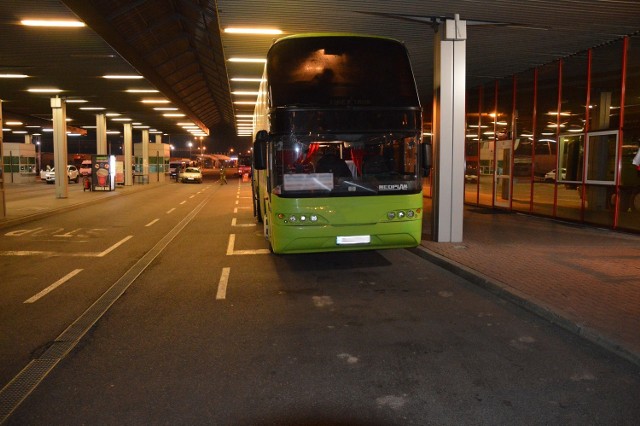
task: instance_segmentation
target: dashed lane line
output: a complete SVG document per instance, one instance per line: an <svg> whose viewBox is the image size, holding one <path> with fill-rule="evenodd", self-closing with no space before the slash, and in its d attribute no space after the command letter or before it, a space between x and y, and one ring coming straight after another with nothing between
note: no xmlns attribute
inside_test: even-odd
<svg viewBox="0 0 640 426"><path fill-rule="evenodd" d="M224 267L222 270L218 285L216 297L217 300L222 300L226 298L227 286L230 274L230 267Z"/></svg>

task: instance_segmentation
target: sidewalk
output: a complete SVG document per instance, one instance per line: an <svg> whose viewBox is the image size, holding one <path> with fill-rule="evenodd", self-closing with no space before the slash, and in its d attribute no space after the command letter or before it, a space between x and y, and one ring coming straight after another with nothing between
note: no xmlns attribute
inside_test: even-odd
<svg viewBox="0 0 640 426"><path fill-rule="evenodd" d="M154 188L160 185L168 184L169 182L149 184L141 184L129 186L118 186L112 191L83 191L82 182L69 184L67 198L56 198L54 185L49 185L36 179L33 183L9 184L5 183L6 217L0 219L0 229L52 215L59 212L77 208L84 204L107 201L109 198L124 195L132 192Z"/></svg>
<svg viewBox="0 0 640 426"><path fill-rule="evenodd" d="M467 207L464 219L464 238L462 243L436 243L426 239L413 252L551 321L640 366L640 236L569 224L532 216ZM42 183L5 185L5 195L7 199L7 217L0 220L0 229L78 207L84 203L106 201L112 197L169 184L169 182L118 187L113 192L84 193L80 186L70 185L69 198L56 200L53 187ZM430 200L425 198L425 210L430 212ZM429 224L424 222L427 233Z"/></svg>
<svg viewBox="0 0 640 426"><path fill-rule="evenodd" d="M464 219L464 235L462 243L438 243L424 240L416 252L423 257L551 321L640 366L640 236L564 223L549 219L513 213L466 207Z"/></svg>

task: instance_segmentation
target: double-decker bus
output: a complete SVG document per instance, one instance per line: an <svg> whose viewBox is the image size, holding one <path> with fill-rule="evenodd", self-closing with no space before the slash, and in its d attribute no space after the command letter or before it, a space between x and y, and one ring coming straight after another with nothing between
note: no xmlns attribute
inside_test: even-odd
<svg viewBox="0 0 640 426"><path fill-rule="evenodd" d="M422 125L421 108L407 50L401 42L387 38L349 34L304 34L278 39L269 50L254 116L254 171L253 176L254 210L274 253L296 253L414 247L421 241L423 207L422 188L423 164Z"/></svg>

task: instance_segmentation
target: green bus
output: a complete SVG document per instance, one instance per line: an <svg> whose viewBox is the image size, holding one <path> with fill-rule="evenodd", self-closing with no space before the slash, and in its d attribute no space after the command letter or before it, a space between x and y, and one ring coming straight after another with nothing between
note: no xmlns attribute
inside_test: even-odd
<svg viewBox="0 0 640 426"><path fill-rule="evenodd" d="M422 145L422 115L415 82L406 48L398 41L386 38L351 34L303 34L278 39L269 50L254 116L253 185L254 210L274 253L298 253L414 247L420 244L423 212L422 177L427 169L423 156L429 151Z"/></svg>

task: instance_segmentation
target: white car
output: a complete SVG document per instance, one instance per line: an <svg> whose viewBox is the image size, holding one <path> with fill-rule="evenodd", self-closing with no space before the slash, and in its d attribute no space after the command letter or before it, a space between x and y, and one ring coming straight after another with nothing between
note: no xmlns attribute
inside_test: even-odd
<svg viewBox="0 0 640 426"><path fill-rule="evenodd" d="M553 169L545 174L544 181L547 182L554 182L556 179L556 169ZM566 180L566 168L561 168L561 173L560 180Z"/></svg>
<svg viewBox="0 0 640 426"><path fill-rule="evenodd" d="M70 183L72 181L76 183L79 181L79 171L75 166L71 165L67 165L67 176ZM55 168L52 168L45 173L45 179L46 183L51 184L55 183Z"/></svg>
<svg viewBox="0 0 640 426"><path fill-rule="evenodd" d="M179 173L179 177L182 183L193 182L202 183L203 179L203 176L199 168L195 167L187 167L183 171Z"/></svg>

